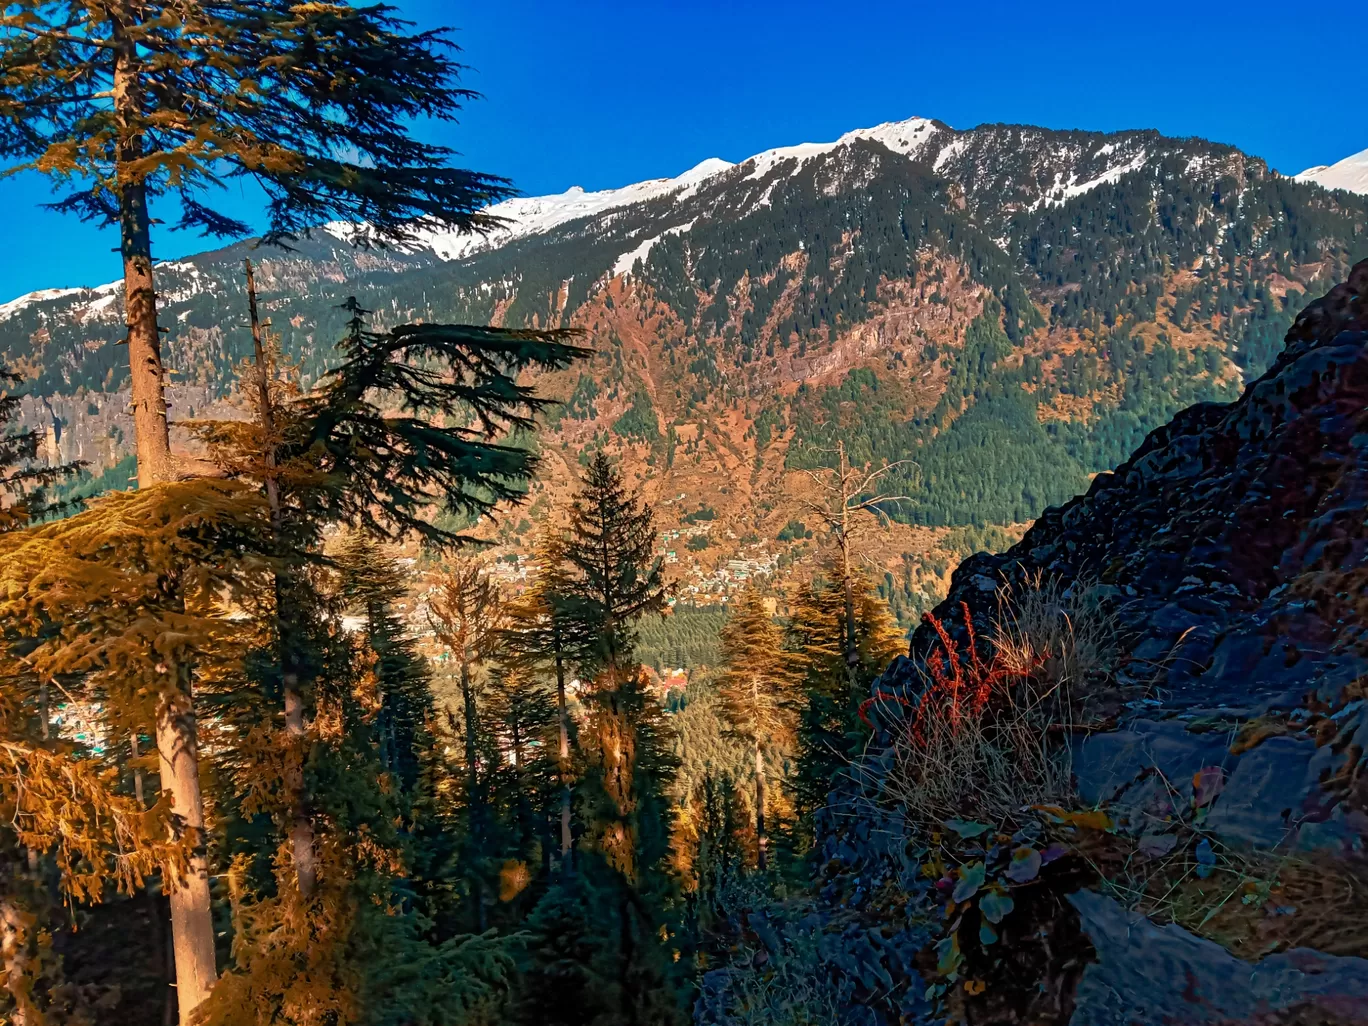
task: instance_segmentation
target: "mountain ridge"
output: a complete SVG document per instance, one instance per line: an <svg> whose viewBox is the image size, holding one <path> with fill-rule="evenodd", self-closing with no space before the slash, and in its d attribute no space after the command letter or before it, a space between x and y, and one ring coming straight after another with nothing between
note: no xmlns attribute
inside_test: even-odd
<svg viewBox="0 0 1368 1026"><path fill-rule="evenodd" d="M779 164L791 162L800 167L806 161L862 140L884 144L890 151L914 159L921 156L933 140L942 142L931 165L937 171L965 148L967 138L989 130L1015 130L1024 133L1078 134L1104 139L1116 137L1162 137L1152 129L1124 129L1106 133L1047 129L1011 123L986 123L967 129L954 129L937 120L915 117L854 129L827 143L806 142L770 148L733 163L717 156L705 158L678 176L649 179L591 192L576 184L561 193L514 197L488 207L486 213L508 224L486 234L425 231L406 251L428 250L443 261L459 260L526 236L541 234L566 223L687 190L725 172L754 165L748 179L759 178ZM1368 194L1368 149L1333 164L1311 167L1291 177L1295 180ZM1084 182L1057 182L1044 202L1053 204L1111 182L1144 162L1133 160L1112 166ZM42 302L85 291L103 294L121 284L116 281L94 286L57 286L33 291L0 303L0 321L8 318L23 301ZM317 232L344 241L365 236L350 225L335 222L321 226ZM216 249L162 263L160 267L181 266ZM1116 152L1112 143L1101 143L1098 156Z"/></svg>
<svg viewBox="0 0 1368 1026"><path fill-rule="evenodd" d="M1351 192L1368 193L1368 149L1359 152L1346 157L1332 165L1322 165L1306 169L1294 177L1299 181L1316 183L1327 189L1343 189Z"/></svg>
<svg viewBox="0 0 1368 1026"><path fill-rule="evenodd" d="M876 543L885 588L911 617L940 592L967 542L954 532L1013 531L1120 461L1147 432L1193 401L1225 398L1272 361L1295 314L1317 285L1343 273L1368 243L1368 198L1289 179L1233 147L1145 131L1102 134L994 124L960 132L925 118L848 132L837 141L771 149L735 165L709 160L680 176L605 191L509 201L524 220L486 246L438 253L440 242L398 250L353 249L335 232L318 232L287 252L243 243L157 266L174 419L225 413L236 366L250 349L241 259L255 262L262 305L307 387L326 373L344 326L343 300L356 295L378 329L416 320L579 328L596 351L593 360L542 383L563 405L551 414L541 443L545 471L527 517L494 529L500 541L517 550L532 522L566 495L587 451L609 448L649 501L662 503L666 530L684 530L684 517L712 510L710 531L677 536L680 572L708 582L732 560L801 559L803 471L840 437L860 461L914 459L917 475L894 484L918 499ZM12 301L0 323L0 355L50 401L26 404L22 413L52 435L54 453L107 467L127 453L121 311L116 285ZM701 602L726 592L699 584Z"/></svg>

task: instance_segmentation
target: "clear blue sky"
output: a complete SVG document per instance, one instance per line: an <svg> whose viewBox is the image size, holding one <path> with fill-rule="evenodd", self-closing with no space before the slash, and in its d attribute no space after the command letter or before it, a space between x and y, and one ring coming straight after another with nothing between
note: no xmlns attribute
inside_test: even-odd
<svg viewBox="0 0 1368 1026"><path fill-rule="evenodd" d="M463 152L463 165L508 176L527 194L558 192L576 184L592 190L679 173L709 155L736 160L772 146L832 139L849 129L917 115L937 118L959 129L994 120L1097 130L1145 127L1232 143L1291 173L1368 148L1368 120L1363 117L1359 63L1368 28L1368 4L1335 0L1303 9L1287 2L1013 3L762 0L481 0L390 0L421 25L453 25L471 68L466 83L484 94L443 139ZM103 283L119 275L114 236L35 208L47 196L43 182L18 180L0 183L8 243L0 251L0 301L39 287ZM160 259L208 248L197 236L164 234L154 240Z"/></svg>

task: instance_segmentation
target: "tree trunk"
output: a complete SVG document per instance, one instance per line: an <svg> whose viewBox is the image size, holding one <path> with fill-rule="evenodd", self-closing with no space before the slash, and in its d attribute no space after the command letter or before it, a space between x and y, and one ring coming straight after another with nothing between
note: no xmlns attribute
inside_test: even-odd
<svg viewBox="0 0 1368 1026"><path fill-rule="evenodd" d="M851 574L848 536L843 531L840 537L842 557L842 569L844 589L844 629L846 645L845 659L848 673L853 683L859 662L859 657L856 630L853 581Z"/></svg>
<svg viewBox="0 0 1368 1026"><path fill-rule="evenodd" d="M853 581L850 558L851 523L850 496L848 492L850 468L843 440L838 445L838 477L840 493L839 528L836 533L841 552L844 608L845 659L849 678L853 686L859 659L855 618Z"/></svg>
<svg viewBox="0 0 1368 1026"><path fill-rule="evenodd" d="M516 816L518 831L519 855L525 853L531 846L535 831L532 819L532 812L527 796L527 789L522 752L522 726L515 707L511 712L511 743L517 793L516 806Z"/></svg>
<svg viewBox="0 0 1368 1026"><path fill-rule="evenodd" d="M175 983L175 964L172 947L168 942L166 917L150 886L144 886L140 895L147 907L148 920L155 927L157 936L154 957L154 966L164 985L162 1016L162 1026L171 1026L177 1018L177 997ZM138 733L135 729L130 732L130 749L133 762L133 780L135 800L140 810L145 808L145 791L143 770L136 764L140 757L140 747Z"/></svg>
<svg viewBox="0 0 1368 1026"><path fill-rule="evenodd" d="M216 967L203 805L200 783L193 707L183 686L179 699L166 700L158 717L156 732L162 788L171 792L172 810L184 832L189 851L184 875L167 866L164 874L170 902L179 1014L182 1026L188 1026L195 1009L205 1000L216 979Z"/></svg>
<svg viewBox="0 0 1368 1026"><path fill-rule="evenodd" d="M292 805L292 821L289 833L293 863L300 894L307 899L312 895L317 879L317 862L312 821L308 809L308 796L303 777L304 739L305 731L302 700L298 687L298 674L284 673L284 705L286 732L291 743L299 746L299 761L289 761L284 783Z"/></svg>
<svg viewBox="0 0 1368 1026"><path fill-rule="evenodd" d="M766 777L761 742L757 736L754 743L754 761L756 784L756 796L757 868L763 873L767 868L767 839L765 818L766 808Z"/></svg>
<svg viewBox="0 0 1368 1026"><path fill-rule="evenodd" d="M176 478L170 447L150 242L150 218L145 181L130 168L144 156L140 99L140 57L127 28L137 16L126 1L112 7L111 28L114 62L112 97L118 130L116 168L128 346L139 487L144 489ZM194 1011L208 994L216 977L216 965L193 706L186 681L181 681L178 692L167 698L158 713L156 733L163 787L172 791L173 809L182 819L192 845L187 874L170 893L180 1022L188 1025Z"/></svg>
<svg viewBox="0 0 1368 1026"><path fill-rule="evenodd" d="M114 7L111 37L114 46L113 103L119 127L116 158L121 248L124 275L125 309L139 488L175 478L175 470L171 455L150 242L150 218L146 186L142 176L129 169L144 157L144 142L141 129L139 62L138 51L125 26L135 18L126 2Z"/></svg>
<svg viewBox="0 0 1368 1026"><path fill-rule="evenodd" d="M144 781L141 767L134 765L133 770L133 778L135 798L139 809L145 809ZM140 754L138 736L136 730L130 733L130 747L133 760L139 760Z"/></svg>
<svg viewBox="0 0 1368 1026"><path fill-rule="evenodd" d="M476 728L477 711L470 671L470 659L463 653L461 667L461 687L464 707L465 725L465 746L467 766L467 798L470 829L467 841L471 875L471 894L474 911L475 933L483 933L485 929L485 913L479 868L477 864L478 846L477 838L482 837L483 812L478 790L479 785Z"/></svg>
<svg viewBox="0 0 1368 1026"><path fill-rule="evenodd" d="M562 864L567 866L571 863L573 842L572 827L572 795L569 768L569 730L564 658L558 649L555 656L559 729L559 770L562 786L560 823Z"/></svg>

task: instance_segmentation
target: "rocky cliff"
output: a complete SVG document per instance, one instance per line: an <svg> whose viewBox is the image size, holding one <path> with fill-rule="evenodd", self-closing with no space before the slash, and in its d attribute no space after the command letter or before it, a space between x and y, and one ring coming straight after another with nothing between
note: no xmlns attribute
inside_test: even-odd
<svg viewBox="0 0 1368 1026"><path fill-rule="evenodd" d="M1113 473L1098 475L1086 494L1047 512L1005 554L972 556L955 573L949 597L914 636L910 651L877 682L864 714L876 731L825 825L822 899L789 935L813 935L841 1018L851 1022L943 1021L1101 1024L1368 1023L1368 773L1368 260L1298 317L1275 364L1233 403L1193 405L1151 436ZM726 1022L739 978L714 973L700 1018ZM793 943L761 920L760 942L792 957ZM1036 749L1012 732L1023 725L1038 727Z"/></svg>

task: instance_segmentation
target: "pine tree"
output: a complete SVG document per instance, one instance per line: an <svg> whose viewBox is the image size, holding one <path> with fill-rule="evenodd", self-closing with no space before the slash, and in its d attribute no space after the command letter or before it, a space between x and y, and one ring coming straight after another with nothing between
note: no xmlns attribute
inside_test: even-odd
<svg viewBox="0 0 1368 1026"><path fill-rule="evenodd" d="M466 845L475 933L484 932L486 922L482 848L490 828L488 800L483 783L491 768L483 766L479 751L482 723L477 704L475 673L491 654L502 627L501 601L496 587L485 566L472 558L448 562L439 572L433 588L428 595L428 618L438 640L453 655L459 670L466 771L465 800L467 815Z"/></svg>
<svg viewBox="0 0 1368 1026"><path fill-rule="evenodd" d="M814 814L825 807L833 778L855 756L862 734L859 712L860 703L868 696L869 685L893 658L905 651L905 641L887 608L867 580L857 575L850 593L840 583L841 564L830 566L830 577L816 577L800 590L791 604L786 643L802 676L804 699L798 727L797 807L801 842L811 841ZM853 671L849 656L848 609L854 607L856 658Z"/></svg>
<svg viewBox="0 0 1368 1026"><path fill-rule="evenodd" d="M304 899L310 897L317 878L317 856L308 787L304 778L306 757L305 694L317 659L320 619L310 594L299 587L304 553L317 544L317 524L287 515L286 492L299 472L308 473L308 467L282 465L282 452L288 435L299 436L300 419L291 408L300 393L295 382L279 374L280 356L277 336L259 321L253 265L244 259L253 347L252 367L241 376L241 387L254 401L256 423L239 435L236 455L252 460L254 475L262 484L270 511L271 533L266 547L274 560L273 616L274 620L274 673L278 673L285 732L284 743L286 763L282 783L295 881Z"/></svg>
<svg viewBox="0 0 1368 1026"><path fill-rule="evenodd" d="M620 474L601 450L592 459L571 510L571 533L563 554L568 566L564 589L565 610L581 626L585 647L581 654L581 669L587 677L606 674L611 686L635 674L632 654L635 643L635 622L645 615L660 612L665 606L662 560L655 555L656 536L653 513L627 492Z"/></svg>
<svg viewBox="0 0 1368 1026"><path fill-rule="evenodd" d="M38 461L42 437L37 430L9 431L0 437L0 494L9 500L0 510L0 534L13 530L60 510L68 504L60 504L56 511L49 505L45 493L46 489L78 471L84 464L79 461L56 465ZM0 394L0 429L9 424L17 413L22 397L17 393ZM19 385L23 380L22 376L0 368L0 386Z"/></svg>
<svg viewBox="0 0 1368 1026"><path fill-rule="evenodd" d="M860 469L851 464L844 442L839 440L834 450L828 453L836 455L836 467L806 472L823 489L821 502L806 501L807 508L826 525L839 556L832 568L843 593L844 656L848 675L854 680L860 660L860 648L857 638L856 596L858 571L853 560L855 537L863 520L870 517L885 522L889 516L884 506L909 500L907 496L870 493L883 477L912 461L903 460L871 470L867 467Z"/></svg>
<svg viewBox="0 0 1368 1026"><path fill-rule="evenodd" d="M724 671L718 685L726 716L733 730L753 747L755 785L755 821L758 869L767 869L766 792L765 746L788 746L793 733L795 676L788 665L788 655L782 651L783 634L758 590L751 586L733 602L721 635Z"/></svg>
<svg viewBox="0 0 1368 1026"><path fill-rule="evenodd" d="M492 223L478 210L509 193L501 179L449 167L451 150L417 141L408 128L418 117L452 121L471 92L459 86L454 44L441 32L414 32L385 5L299 4L283 0L119 0L95 5L67 0L18 0L0 13L0 156L12 160L11 169L47 173L64 193L54 207L120 230L140 486L170 479L179 472L170 452L151 248L152 206L164 198L179 216L174 226L232 238L249 235L249 224L205 203L206 193L237 179L250 179L267 197L265 241L283 243L333 220L353 224L356 241L366 244L404 243L431 226L483 231Z"/></svg>
<svg viewBox="0 0 1368 1026"><path fill-rule="evenodd" d="M558 732L557 770L561 788L560 819L560 855L563 866L569 868L573 843L572 814L572 748L574 733L569 712L567 689L567 671L573 657L584 645L567 599L565 573L567 568L562 540L549 532L542 539L534 556L536 576L531 586L507 607L507 625L502 643L511 662L532 672L551 672L555 679Z"/></svg>
<svg viewBox="0 0 1368 1026"><path fill-rule="evenodd" d="M637 720L649 712L649 698L643 694L640 669L633 659L636 621L643 615L663 609L666 595L662 577L662 561L654 555L656 537L652 513L627 492L619 474L602 451L595 455L572 506L571 533L564 552L567 566L562 602L583 643L578 655L580 678L592 681L596 753L603 796L595 845L628 880L636 877L636 789Z"/></svg>
<svg viewBox="0 0 1368 1026"><path fill-rule="evenodd" d="M616 928L607 985L618 1022L670 1022L678 1013L673 976L677 970L660 942L669 929L666 912L673 899L674 882L669 873L671 811L667 795L675 767L661 705L645 690L640 666L633 658L638 618L663 608L666 599L661 560L654 555L656 536L651 511L630 495L606 455L600 451L592 460L572 506L562 595L558 597L581 642L576 661L580 678L589 681L590 731L585 747L589 769L581 786L588 854L585 882L572 885L598 891L605 906L613 909Z"/></svg>

